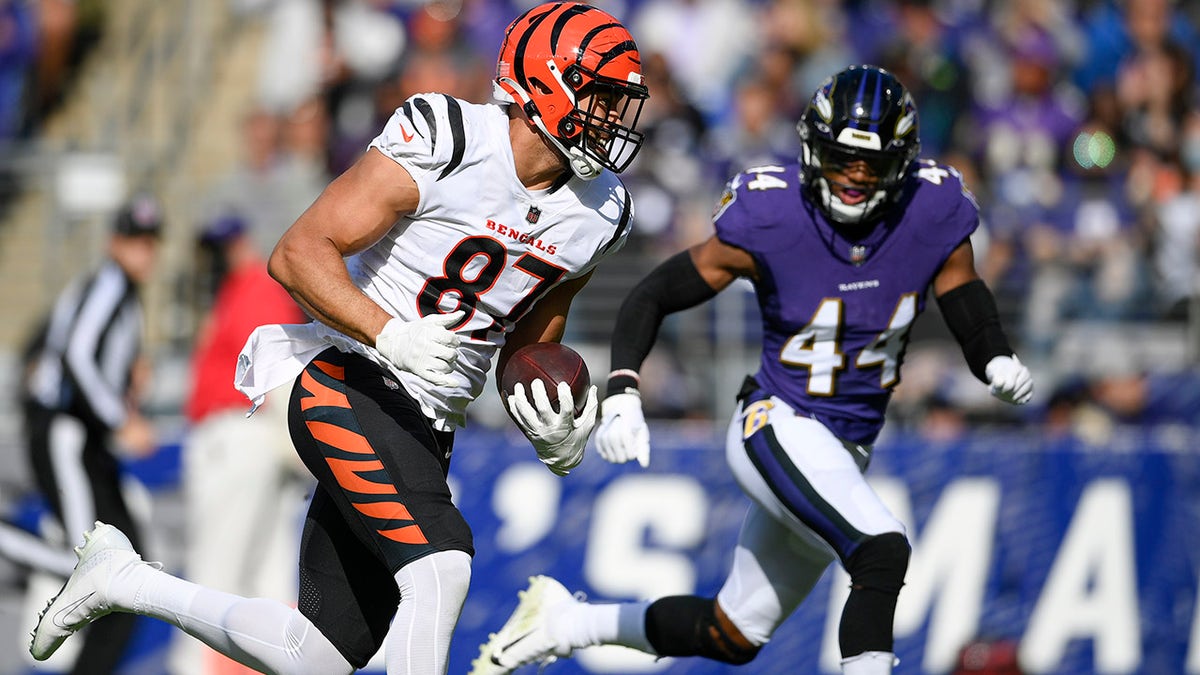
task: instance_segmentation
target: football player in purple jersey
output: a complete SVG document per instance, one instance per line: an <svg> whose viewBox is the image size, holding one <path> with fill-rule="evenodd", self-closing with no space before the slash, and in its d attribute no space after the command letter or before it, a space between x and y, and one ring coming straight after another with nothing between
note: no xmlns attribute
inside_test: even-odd
<svg viewBox="0 0 1200 675"><path fill-rule="evenodd" d="M511 619L485 647L475 673L506 673L518 665L569 655L574 649L599 644L620 644L659 656L699 656L733 664L749 663L812 588L832 560L839 560L852 580L838 635L844 674L890 674L894 664L892 619L912 551L903 524L892 515L863 477L901 366L910 328L923 309L930 288L973 373L1006 403L1028 403L1034 383L1005 338L992 293L975 272L970 237L979 224L977 207L956 169L919 159L918 116L912 97L892 74L875 66L852 66L827 79L814 94L798 126L803 148L798 164L755 167L733 177L716 206L713 237L665 261L642 280L623 302L613 333L612 366L596 438L599 452L607 461L649 463L650 443L638 389L639 371L665 315L701 304L741 277L753 282L762 316L763 340L759 370L745 381L727 436L726 458L738 483L752 499L726 581L716 597L674 596L643 603L589 604L575 600L559 582L543 575L532 579Z"/></svg>

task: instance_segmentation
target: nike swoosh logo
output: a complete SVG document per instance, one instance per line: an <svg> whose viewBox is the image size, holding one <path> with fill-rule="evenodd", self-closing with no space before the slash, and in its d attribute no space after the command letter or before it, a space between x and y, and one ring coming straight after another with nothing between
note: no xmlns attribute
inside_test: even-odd
<svg viewBox="0 0 1200 675"><path fill-rule="evenodd" d="M66 630L71 630L71 627L61 621L61 617L68 615L95 595L95 592L91 592L55 613L53 621L56 627Z"/></svg>
<svg viewBox="0 0 1200 675"><path fill-rule="evenodd" d="M509 649L518 643L531 635L534 631L531 629L510 641L496 650L494 650L490 657L493 664L498 666L505 667L499 660L498 655Z"/></svg>
<svg viewBox="0 0 1200 675"><path fill-rule="evenodd" d="M403 138L405 142L409 142L413 139L415 134L409 132L401 125L401 133Z"/></svg>

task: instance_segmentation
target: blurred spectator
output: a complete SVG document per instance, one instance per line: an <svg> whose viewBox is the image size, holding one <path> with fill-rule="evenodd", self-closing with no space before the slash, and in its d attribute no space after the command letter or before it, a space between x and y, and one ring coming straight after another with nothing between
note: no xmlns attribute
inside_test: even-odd
<svg viewBox="0 0 1200 675"><path fill-rule="evenodd" d="M263 52L259 80L259 101L266 109L277 114L286 114L314 96L331 95L336 87L373 84L388 73L405 48L404 26L385 10L387 3L380 0L278 0L267 14L268 30ZM336 105L330 105L335 115L339 112Z"/></svg>
<svg viewBox="0 0 1200 675"><path fill-rule="evenodd" d="M800 142L795 127L795 118L783 117L777 90L763 79L751 77L742 80L737 84L732 114L727 123L713 132L713 151L710 161L714 163L717 175L726 181L735 174L754 166L779 165L793 162L800 152Z"/></svg>
<svg viewBox="0 0 1200 675"><path fill-rule="evenodd" d="M407 45L395 68L372 88L355 93L360 114L340 116L331 141L331 173L340 173L356 160L392 114L411 95L436 91L467 100L487 100L491 95L491 67L501 32L494 35L495 45L488 45L486 58L480 46L472 44L453 1L439 0L415 9L407 18Z"/></svg>
<svg viewBox="0 0 1200 675"><path fill-rule="evenodd" d="M490 42L477 43L472 41L457 6L462 3L458 0L436 0L427 3L412 14L407 24L408 44L400 63L401 76L405 97L417 93L437 91L468 100L487 100L491 93L492 68L502 31L495 32ZM439 69L431 72L429 67L413 68L410 62L415 59L423 59L440 63ZM432 77L436 73L442 73L446 77Z"/></svg>
<svg viewBox="0 0 1200 675"><path fill-rule="evenodd" d="M941 392L935 392L927 398L917 426L917 434L931 445L952 443L965 437L970 430L965 411L945 394Z"/></svg>
<svg viewBox="0 0 1200 675"><path fill-rule="evenodd" d="M856 55L850 47L846 29L849 21L841 4L812 0L768 0L758 21L762 44L754 58L757 75L765 79L774 89L780 103L779 115L788 119L797 119L802 115L809 93L817 89L828 73L837 71L855 61L872 61L866 54ZM855 23L856 33L860 24Z"/></svg>
<svg viewBox="0 0 1200 675"><path fill-rule="evenodd" d="M71 61L79 8L77 3L71 0L37 0L35 4L38 18L39 43L32 100L33 110L39 117L55 105L64 92L64 85Z"/></svg>
<svg viewBox="0 0 1200 675"><path fill-rule="evenodd" d="M31 104L26 97L38 52L38 38L35 12L33 6L21 0L0 0L0 148L22 135ZM0 171L7 168L0 166Z"/></svg>
<svg viewBox="0 0 1200 675"><path fill-rule="evenodd" d="M1181 149L1182 161L1170 163L1171 178L1156 206L1153 251L1153 262L1163 318L1172 321L1184 321L1188 319L1192 303L1199 297L1200 287L1200 113L1192 113Z"/></svg>
<svg viewBox="0 0 1200 675"><path fill-rule="evenodd" d="M1174 153L1177 149L1185 117L1194 103L1194 71L1189 53L1181 45L1168 41L1159 45L1137 50L1120 66L1116 89L1126 134L1137 145L1150 149L1164 156Z"/></svg>
<svg viewBox="0 0 1200 675"><path fill-rule="evenodd" d="M1052 442L1078 436L1079 413L1090 401L1086 379L1081 376L1070 376L1055 384L1046 400L1041 421L1041 426L1046 438Z"/></svg>
<svg viewBox="0 0 1200 675"><path fill-rule="evenodd" d="M704 201L709 201L706 181L710 180L703 147L709 130L703 113L688 100L662 54L644 54L643 74L648 88L655 93L645 102L639 127L646 136L641 152L623 179L633 194L638 194L637 213L627 249L652 252L672 250L680 235L681 212L687 203L702 194ZM727 178L722 176L717 179L723 182Z"/></svg>
<svg viewBox="0 0 1200 675"><path fill-rule="evenodd" d="M1060 149L1067 143L1085 114L1084 101L1075 91L1058 86L1059 53L1050 34L1038 29L1028 27L1015 35L997 35L1000 60L1009 66L1005 84L988 91L976 91L977 108L973 113L974 138L983 143L977 148L984 161L983 167L993 180L1002 180L1024 170L1045 174L1053 173ZM1017 196L1005 194L1005 198Z"/></svg>
<svg viewBox="0 0 1200 675"><path fill-rule="evenodd" d="M322 99L314 97L305 101L280 120L281 126L276 158L284 175L291 173L290 180L299 185L293 188L302 193L309 194L317 181L326 179L328 175L328 155L330 144L331 125L327 107ZM303 199L297 194L292 196L297 204Z"/></svg>
<svg viewBox="0 0 1200 675"><path fill-rule="evenodd" d="M468 42L480 49L491 63L494 51L498 51L501 37L513 16L531 6L512 7L511 3L494 0L462 0L458 19L461 23Z"/></svg>
<svg viewBox="0 0 1200 675"><path fill-rule="evenodd" d="M1027 298L1026 337L1035 349L1049 350L1060 331L1062 319L1121 320L1147 318L1151 308L1149 278L1142 251L1144 243L1135 208L1127 187L1128 174L1111 135L1101 127L1089 126L1080 131L1065 162L1069 170L1060 177L1058 202L1040 218L1023 229L1023 244L1033 264Z"/></svg>
<svg viewBox="0 0 1200 675"><path fill-rule="evenodd" d="M143 313L138 288L153 276L163 222L159 204L149 195L139 195L126 204L114 218L105 258L97 269L76 279L58 297L31 353L33 360L24 389L25 434L33 477L61 527L61 538L43 531L42 557L30 558L39 550L8 550L12 538L0 536L0 550L15 560L31 565L57 561L60 567L45 569L68 577L74 564L67 552L97 520L118 525L134 541L141 541L142 527L127 501L122 483L126 478L118 455L147 455L156 448L156 434L150 421L140 413L137 401L147 384L148 372L141 356ZM112 675L134 632L135 616L115 614L102 618L88 630L72 674ZM13 534L6 523L0 529Z"/></svg>
<svg viewBox="0 0 1200 675"><path fill-rule="evenodd" d="M1197 27L1179 7L1191 3L1178 3L1171 0L1100 0L1083 8L1079 22L1085 36L1085 49L1075 74L1075 79L1087 92L1102 86L1114 87L1120 63L1136 50L1159 47L1168 40L1180 45L1197 45L1200 41ZM1194 64L1200 53L1190 47Z"/></svg>
<svg viewBox="0 0 1200 675"><path fill-rule="evenodd" d="M238 354L254 327L265 323L302 323L304 316L287 292L267 275L265 259L249 235L246 221L232 212L216 218L204 228L199 241L217 269L220 281L213 306L200 332L192 361L191 388L184 408L191 426L184 444L182 480L186 514L185 577L200 584L236 594L296 602L296 583L294 566L302 510L311 479L291 444L286 421L286 398L270 398L255 416L245 417L250 403L232 386ZM179 639L172 646L173 675L210 675L252 672L191 639Z"/></svg>
<svg viewBox="0 0 1200 675"><path fill-rule="evenodd" d="M15 4L24 4L31 9L36 20L36 57L27 91L28 123L31 131L59 105L69 90L70 85L83 60L101 36L108 3L98 0L15 0ZM0 0L1 5L10 0Z"/></svg>
<svg viewBox="0 0 1200 675"><path fill-rule="evenodd" d="M733 0L661 0L644 4L634 15L631 28L644 59L655 53L662 54L687 98L703 112L710 123L719 122L728 113L732 86L744 68L752 59L756 42L754 13L756 9L755 4Z"/></svg>
<svg viewBox="0 0 1200 675"><path fill-rule="evenodd" d="M892 11L886 20L877 19L878 36L870 50L870 60L892 71L909 89L921 109L921 135L923 155L936 158L944 152L950 142L955 123L969 104L968 74L960 53L959 42L961 29L944 21L941 8L925 0L901 0L892 4Z"/></svg>
<svg viewBox="0 0 1200 675"><path fill-rule="evenodd" d="M958 123L957 146L948 155L971 157L972 163L962 165L979 172L969 185L981 200L981 211L990 237L980 272L995 283L1000 306L1032 307L1029 293L1041 261L1035 258L1029 233L1040 230L1065 208L1060 174L1063 149L1085 114L1074 92L1059 86L1061 72L1060 51L1053 33L1029 16L1010 8L992 15L993 22L974 27L965 42L964 57L970 68L972 107ZM1058 306L1048 310L1058 317Z"/></svg>
<svg viewBox="0 0 1200 675"><path fill-rule="evenodd" d="M8 165L8 158L18 155L10 149L24 134L31 115L31 105L27 93L31 86L30 81L37 54L37 30L32 6L22 0L0 0L0 218L4 215L7 206L18 187L19 180L15 166Z"/></svg>
<svg viewBox="0 0 1200 675"><path fill-rule="evenodd" d="M1161 424L1178 424L1195 425L1200 423L1200 375L1193 368L1176 372L1140 371L1116 372L1098 377L1092 383L1090 389L1091 397L1111 417L1114 424L1149 426Z"/></svg>
<svg viewBox="0 0 1200 675"><path fill-rule="evenodd" d="M330 176L343 168L335 163L338 139L372 125L374 90L394 69L405 48L407 39L403 24L391 11L391 0L277 0L266 11L267 34L260 61L258 102L265 112L285 119L318 101L330 126L325 138L324 167ZM290 223L300 212L285 214L284 222ZM315 198L314 194L305 202L305 206Z"/></svg>
<svg viewBox="0 0 1200 675"><path fill-rule="evenodd" d="M242 156L229 173L216 179L205 196L207 218L216 217L226 210L236 211L245 219L249 234L264 257L269 254L284 231L315 198L329 181L325 167L328 123L323 104L319 98L311 98L296 106L289 115L282 117L263 108L252 109L242 118L240 131Z"/></svg>

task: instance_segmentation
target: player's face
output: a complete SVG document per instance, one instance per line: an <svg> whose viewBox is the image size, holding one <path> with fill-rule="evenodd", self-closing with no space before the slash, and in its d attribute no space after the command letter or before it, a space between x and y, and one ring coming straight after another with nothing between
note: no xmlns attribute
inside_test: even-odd
<svg viewBox="0 0 1200 675"><path fill-rule="evenodd" d="M587 111L594 119L604 121L588 129L587 141L593 149L603 152L607 145L612 139L616 127L622 123L621 113L627 108L625 101L626 97L611 89L605 88L596 88L592 93L581 101L580 108Z"/></svg>
<svg viewBox="0 0 1200 675"><path fill-rule="evenodd" d="M829 184L831 193L843 203L849 205L854 205L864 202L874 194L880 183L880 175L870 163L863 159L852 159L842 162L825 164L824 175Z"/></svg>

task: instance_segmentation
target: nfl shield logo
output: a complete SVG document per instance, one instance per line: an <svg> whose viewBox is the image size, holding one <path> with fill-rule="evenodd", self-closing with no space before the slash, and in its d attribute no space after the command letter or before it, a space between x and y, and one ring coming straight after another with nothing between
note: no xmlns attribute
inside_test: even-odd
<svg viewBox="0 0 1200 675"><path fill-rule="evenodd" d="M862 264L865 260L867 256L867 249L865 246L857 245L852 245L850 253L851 262L857 265Z"/></svg>
<svg viewBox="0 0 1200 675"><path fill-rule="evenodd" d="M541 213L539 208L535 206L530 206L529 210L525 218L530 224L534 224L538 222Z"/></svg>

